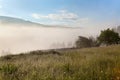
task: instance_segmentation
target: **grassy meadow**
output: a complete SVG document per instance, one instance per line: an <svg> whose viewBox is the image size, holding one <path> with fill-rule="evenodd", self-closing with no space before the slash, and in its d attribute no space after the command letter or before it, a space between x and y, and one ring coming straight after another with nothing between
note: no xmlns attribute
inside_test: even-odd
<svg viewBox="0 0 120 80"><path fill-rule="evenodd" d="M27 54L22 53L18 55L8 55L0 58L0 80L120 80L120 45L115 45L113 46L104 47L94 48L76 49L60 50L52 51L54 50L44 52L42 51L34 51L26 53Z"/></svg>

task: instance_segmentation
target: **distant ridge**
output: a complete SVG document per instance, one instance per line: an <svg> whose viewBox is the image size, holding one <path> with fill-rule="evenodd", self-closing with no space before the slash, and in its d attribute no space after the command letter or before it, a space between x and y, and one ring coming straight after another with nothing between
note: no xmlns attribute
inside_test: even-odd
<svg viewBox="0 0 120 80"><path fill-rule="evenodd" d="M48 25L42 24L35 22L33 22L31 21L18 18L11 17L5 16L0 16L0 24L7 25L12 25L10 24L14 25L14 24L28 26L36 26L40 27L38 26L42 27L46 27L51 28L51 27L58 28L66 28L75 29L77 29L75 28L80 29L80 27L68 27L61 25Z"/></svg>
<svg viewBox="0 0 120 80"><path fill-rule="evenodd" d="M3 24L15 24L24 25L22 24L26 25L30 25L41 26L46 26L38 23L37 23L29 21L23 19L11 17L5 16L0 16L0 23Z"/></svg>

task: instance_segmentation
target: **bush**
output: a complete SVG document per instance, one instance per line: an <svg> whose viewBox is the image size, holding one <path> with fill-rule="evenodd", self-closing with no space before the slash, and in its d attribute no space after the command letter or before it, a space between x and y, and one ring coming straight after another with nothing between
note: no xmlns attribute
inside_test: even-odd
<svg viewBox="0 0 120 80"><path fill-rule="evenodd" d="M99 37L98 36L98 41L103 44L110 45L114 44L118 44L120 42L120 38L118 33L117 32L113 32L115 31L108 28L107 30L101 31L101 33Z"/></svg>
<svg viewBox="0 0 120 80"><path fill-rule="evenodd" d="M2 80L19 80L17 75L18 69L15 65L11 64L6 64L2 66L1 65L0 72L1 76L2 74Z"/></svg>
<svg viewBox="0 0 120 80"><path fill-rule="evenodd" d="M91 47L100 46L96 43L98 42L92 37L86 38L88 37L79 36L78 40L76 42L76 47L79 48L84 48Z"/></svg>

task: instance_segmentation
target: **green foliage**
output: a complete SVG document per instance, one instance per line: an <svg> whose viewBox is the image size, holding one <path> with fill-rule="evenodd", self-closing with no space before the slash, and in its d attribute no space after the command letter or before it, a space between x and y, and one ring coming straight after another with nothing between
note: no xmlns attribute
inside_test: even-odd
<svg viewBox="0 0 120 80"><path fill-rule="evenodd" d="M120 38L118 33L114 32L114 30L110 30L109 27L107 30L101 31L101 33L99 37L98 38L99 42L107 45L116 44L118 44L120 42Z"/></svg>
<svg viewBox="0 0 120 80"><path fill-rule="evenodd" d="M76 42L76 47L78 48L82 48L93 47L98 46L97 42L93 37L87 38L88 37L79 36L78 40Z"/></svg>
<svg viewBox="0 0 120 80"><path fill-rule="evenodd" d="M17 73L18 69L15 65L11 64L4 64L2 67L1 65L0 72L2 76L0 76L4 79L2 80L19 80L17 76Z"/></svg>

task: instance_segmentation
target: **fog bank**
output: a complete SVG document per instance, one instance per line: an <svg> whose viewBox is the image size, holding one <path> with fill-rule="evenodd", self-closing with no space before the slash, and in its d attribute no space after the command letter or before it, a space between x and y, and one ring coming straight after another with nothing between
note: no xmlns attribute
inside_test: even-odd
<svg viewBox="0 0 120 80"><path fill-rule="evenodd" d="M81 28L75 28L53 27L34 26L15 25L9 24L11 25L0 25L0 53L1 53L0 55L4 55L10 52L14 54L18 53L25 52L33 50L51 49L58 48L71 47L75 44L74 43L78 36L86 36L94 34L95 33L89 33L91 32L90 30L86 30Z"/></svg>

